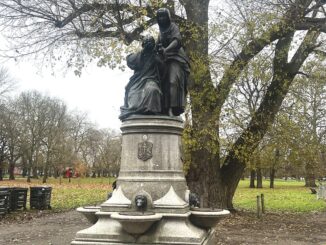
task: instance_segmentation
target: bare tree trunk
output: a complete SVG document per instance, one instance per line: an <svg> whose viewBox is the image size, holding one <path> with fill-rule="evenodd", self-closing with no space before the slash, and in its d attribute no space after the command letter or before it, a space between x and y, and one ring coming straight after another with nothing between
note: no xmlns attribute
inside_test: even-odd
<svg viewBox="0 0 326 245"><path fill-rule="evenodd" d="M3 181L4 169L4 161L5 157L4 156L4 152L3 152L4 150L2 149L0 160L0 181Z"/></svg>
<svg viewBox="0 0 326 245"><path fill-rule="evenodd" d="M9 180L15 180L14 172L15 166L15 162L14 161L10 161L9 166Z"/></svg>
<svg viewBox="0 0 326 245"><path fill-rule="evenodd" d="M274 188L274 184L275 174L276 171L275 168L272 167L270 170L270 188Z"/></svg>
<svg viewBox="0 0 326 245"><path fill-rule="evenodd" d="M38 168L37 167L33 167L33 177L34 179L38 179L39 178L38 175Z"/></svg>
<svg viewBox="0 0 326 245"><path fill-rule="evenodd" d="M316 183L315 178L314 176L306 176L305 181L305 187L317 187Z"/></svg>
<svg viewBox="0 0 326 245"><path fill-rule="evenodd" d="M253 168L250 172L250 183L249 188L255 188L255 184L256 172Z"/></svg>
<svg viewBox="0 0 326 245"><path fill-rule="evenodd" d="M223 187L225 191L224 196L226 207L231 211L235 211L233 204L233 198L238 185L242 175L245 169L245 165L236 155L232 150L228 156L228 160L226 165L225 163L221 169L222 182L224 185Z"/></svg>
<svg viewBox="0 0 326 245"><path fill-rule="evenodd" d="M48 150L45 163L43 176L42 183L46 183L48 177L49 171L49 170L50 154Z"/></svg>
<svg viewBox="0 0 326 245"><path fill-rule="evenodd" d="M49 169L48 166L48 162L46 162L43 175L42 183L46 183L47 181Z"/></svg>
<svg viewBox="0 0 326 245"><path fill-rule="evenodd" d="M27 168L28 164L25 157L24 156L23 154L22 159L22 177L26 177L28 172L28 166Z"/></svg>
<svg viewBox="0 0 326 245"><path fill-rule="evenodd" d="M1 142L1 146L0 159L0 181L3 181L3 174L4 176L5 167L3 166L5 166L4 162L5 158L5 150L6 144L5 142ZM3 138L2 139L3 141Z"/></svg>
<svg viewBox="0 0 326 245"><path fill-rule="evenodd" d="M0 181L3 181L3 167L1 162L0 165Z"/></svg>
<svg viewBox="0 0 326 245"><path fill-rule="evenodd" d="M271 167L270 168L270 188L274 188L274 183L276 170L275 167L276 166L279 164L280 156L280 150L277 148L275 148L275 152L273 153L275 153L274 160Z"/></svg>
<svg viewBox="0 0 326 245"><path fill-rule="evenodd" d="M317 187L316 182L315 174L314 172L314 168L313 164L307 163L305 167L306 172L305 181L305 187Z"/></svg>
<svg viewBox="0 0 326 245"><path fill-rule="evenodd" d="M27 182L30 183L31 181L31 168L29 167L27 171Z"/></svg>
<svg viewBox="0 0 326 245"><path fill-rule="evenodd" d="M33 163L32 162L32 157L29 157L27 171L27 182L29 183L31 182L32 170Z"/></svg>
<svg viewBox="0 0 326 245"><path fill-rule="evenodd" d="M60 175L58 170L55 168L54 169L54 174L53 174L55 179L57 179L59 176Z"/></svg>
<svg viewBox="0 0 326 245"><path fill-rule="evenodd" d="M197 166L190 171L186 177L188 186L190 190L200 196L200 206L202 207L221 208L225 207L225 198L222 190L223 184L222 184L220 175L218 171L216 171L216 165L218 165L218 161L215 159L210 159L206 157L211 155L203 150L195 152L197 154L192 154L193 159L192 159L194 163L200 161L205 162L205 165L201 164ZM204 157L206 161L202 161ZM215 171L212 170L215 168Z"/></svg>
<svg viewBox="0 0 326 245"><path fill-rule="evenodd" d="M199 34L197 39L191 35L184 38L184 43L192 64L192 69L200 71L189 89L190 95L192 102L192 125L186 137L196 138L199 147L190 149L191 163L187 176L187 182L191 191L197 193L201 198L201 207L207 207L226 208L225 190L220 171L219 144L218 136L219 134L219 111L215 111L216 108L217 94L213 85L209 68L208 51L208 10L209 0L196 1L186 0L184 4L188 18L194 21L197 25L194 26ZM202 97L211 98L211 100L198 100L199 95Z"/></svg>
<svg viewBox="0 0 326 245"><path fill-rule="evenodd" d="M47 178L52 177L53 177L53 167L50 167L49 165L47 173Z"/></svg>
<svg viewBox="0 0 326 245"><path fill-rule="evenodd" d="M26 177L28 173L28 170L26 166L23 166L22 173L22 177Z"/></svg>
<svg viewBox="0 0 326 245"><path fill-rule="evenodd" d="M263 188L262 179L262 172L261 168L257 168L256 172L257 174L257 188Z"/></svg>

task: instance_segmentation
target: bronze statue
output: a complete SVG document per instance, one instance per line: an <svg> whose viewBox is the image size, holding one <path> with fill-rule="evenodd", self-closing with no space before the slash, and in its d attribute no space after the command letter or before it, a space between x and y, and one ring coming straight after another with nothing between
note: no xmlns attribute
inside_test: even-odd
<svg viewBox="0 0 326 245"><path fill-rule="evenodd" d="M178 27L175 23L171 22L171 18L169 10L165 8L162 8L157 11L157 20L160 32L157 42L158 51L163 57L166 68L165 74L162 80L163 104L163 113L172 116L178 116L183 113L186 104L187 82L189 76L190 70L189 60L182 46L181 34Z"/></svg>
<svg viewBox="0 0 326 245"><path fill-rule="evenodd" d="M161 102L162 93L160 88L159 67L161 62L155 48L155 41L152 36L148 36L143 39L142 46L143 48L141 52L131 54L127 56L127 64L130 69L134 70L134 74L130 79L125 89L124 105L120 109L121 113L119 117L122 120L133 114L160 114L162 110Z"/></svg>
<svg viewBox="0 0 326 245"><path fill-rule="evenodd" d="M128 67L134 70L134 74L130 79L125 89L125 93L124 106L120 107L121 113L119 117L122 120L133 114L149 115L150 114L160 114L172 116L178 116L183 113L186 103L187 84L190 71L190 66L189 61L182 46L181 34L177 25L172 22L169 10L165 8L162 8L157 11L157 20L160 32L156 44L154 38L150 36L145 37L142 43L143 50L138 53L127 55L127 63Z"/></svg>

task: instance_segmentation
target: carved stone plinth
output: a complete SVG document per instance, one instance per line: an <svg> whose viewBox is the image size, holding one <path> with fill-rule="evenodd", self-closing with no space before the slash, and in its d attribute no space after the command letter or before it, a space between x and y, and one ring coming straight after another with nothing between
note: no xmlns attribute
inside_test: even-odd
<svg viewBox="0 0 326 245"><path fill-rule="evenodd" d="M123 121L121 129L122 133L122 142L121 165L119 176L117 180L117 188L113 193L112 197L101 205L100 211L96 213L98 220L93 226L84 230L77 232L75 240L70 244L79 245L138 244L150 244L161 245L165 244L194 245L208 245L213 244L214 229L204 229L192 224L189 218L191 214L188 202L189 192L182 169L181 135L183 130L183 123L180 118L163 116L133 116ZM141 214L135 216L135 212L139 211L135 203L135 198L139 195L146 196L147 202L144 212L155 214L156 220L144 216L143 223L147 229L137 229L133 232L131 227L142 219ZM127 217L121 217L122 213ZM148 219L152 223L146 223Z"/></svg>

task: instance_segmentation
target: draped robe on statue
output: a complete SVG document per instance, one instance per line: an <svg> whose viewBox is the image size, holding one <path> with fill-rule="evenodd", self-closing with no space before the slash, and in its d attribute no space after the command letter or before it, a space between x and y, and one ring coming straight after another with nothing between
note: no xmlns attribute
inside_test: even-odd
<svg viewBox="0 0 326 245"><path fill-rule="evenodd" d="M183 113L186 104L187 82L189 76L190 70L189 60L182 46L181 39L181 35L178 27L175 23L171 22L168 28L164 30L160 27L160 32L157 43L158 45L162 45L163 48L167 48L173 40L177 40L178 43L177 47L171 50L167 51L165 55L165 60L166 70L163 80L162 88L163 94L163 111L167 111L171 107L174 115L179 115Z"/></svg>
<svg viewBox="0 0 326 245"><path fill-rule="evenodd" d="M126 118L131 115L136 114L157 114L161 113L162 109L161 102L162 97L162 93L160 87L159 71L159 67L160 61L158 56L154 52L148 53L138 52L140 53L131 54L127 56L127 64L129 68L135 71L133 75L130 79L125 89L125 94L124 105L120 109L121 113L119 117L121 120Z"/></svg>

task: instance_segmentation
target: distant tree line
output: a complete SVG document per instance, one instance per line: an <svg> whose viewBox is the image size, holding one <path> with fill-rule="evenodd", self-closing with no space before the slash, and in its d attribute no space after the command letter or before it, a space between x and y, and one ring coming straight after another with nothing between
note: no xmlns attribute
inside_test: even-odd
<svg viewBox="0 0 326 245"><path fill-rule="evenodd" d="M0 92L1 97L0 104L0 180L3 180L5 174L8 174L10 180L15 179L15 170L19 170L29 183L32 178L37 178L42 177L44 184L49 176L57 177L63 175L67 168L72 168L75 174L81 176L90 176L95 177L117 175L119 170L120 152L121 145L119 132L109 129L100 129L92 123L85 113L69 111L66 104L61 100L44 95L36 91L23 92L19 95L11 98L1 85L3 93ZM1 76L7 71L3 70L0 73L0 80L2 80L2 84L13 84L8 76Z"/></svg>

